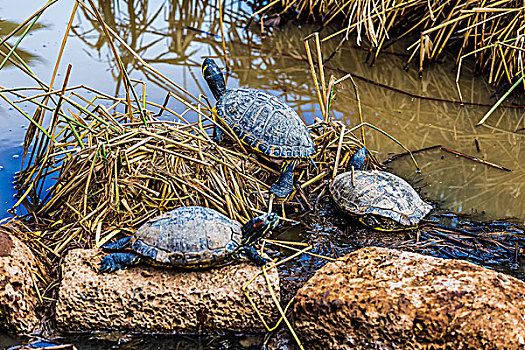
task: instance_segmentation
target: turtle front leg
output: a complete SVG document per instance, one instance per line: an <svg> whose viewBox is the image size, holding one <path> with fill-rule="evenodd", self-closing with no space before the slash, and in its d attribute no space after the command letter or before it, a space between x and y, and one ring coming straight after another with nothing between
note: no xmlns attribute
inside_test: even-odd
<svg viewBox="0 0 525 350"><path fill-rule="evenodd" d="M128 245L130 241L131 237L125 237L114 242L110 242L106 243L100 247L105 251L110 251L121 250L128 246Z"/></svg>
<svg viewBox="0 0 525 350"><path fill-rule="evenodd" d="M285 159L282 164L280 176L278 180L270 187L270 192L274 194L279 198L285 198L289 197L294 190L293 183L293 171L295 167L298 162L297 159Z"/></svg>
<svg viewBox="0 0 525 350"><path fill-rule="evenodd" d="M118 252L120 253L115 253L105 256L101 262L100 265L99 273L109 273L119 269L125 269L129 267L133 266L137 264L142 260L140 256L136 254L132 253L124 253Z"/></svg>
<svg viewBox="0 0 525 350"><path fill-rule="evenodd" d="M213 129L213 133L211 138L214 142L219 143L222 141L224 135L221 129L215 124ZM215 123L219 123L219 119L216 107L215 105L212 110L213 121L214 119Z"/></svg>
<svg viewBox="0 0 525 350"><path fill-rule="evenodd" d="M254 247L250 246L240 246L233 254L233 258L240 260L248 260L254 263L258 266L262 266L268 262L272 262L272 260L268 258L263 257Z"/></svg>

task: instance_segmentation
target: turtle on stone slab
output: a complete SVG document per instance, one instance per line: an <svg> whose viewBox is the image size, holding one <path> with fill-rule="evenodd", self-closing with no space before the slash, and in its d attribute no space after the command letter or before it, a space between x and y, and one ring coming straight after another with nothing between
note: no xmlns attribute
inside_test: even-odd
<svg viewBox="0 0 525 350"><path fill-rule="evenodd" d="M99 272L103 273L127 268L145 262L151 265L192 269L202 269L226 265L236 260L248 260L258 265L263 265L271 260L262 256L255 248L261 239L278 226L278 216L274 213L266 214L253 218L244 225L212 209L198 206L190 206L178 208L154 218L140 227L134 235L103 245L102 250L114 252L105 256L101 262Z"/></svg>

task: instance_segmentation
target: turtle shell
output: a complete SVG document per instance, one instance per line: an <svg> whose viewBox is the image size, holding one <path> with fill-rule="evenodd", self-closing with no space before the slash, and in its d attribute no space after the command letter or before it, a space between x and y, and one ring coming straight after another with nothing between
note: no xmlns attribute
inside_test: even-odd
<svg viewBox="0 0 525 350"><path fill-rule="evenodd" d="M314 154L314 143L306 126L294 110L279 99L263 91L255 89L230 89L218 100L216 108L219 116L244 143L270 157L287 158L308 158Z"/></svg>
<svg viewBox="0 0 525 350"><path fill-rule="evenodd" d="M341 173L335 178L330 186L330 191L335 202L341 209L352 215L357 215L361 216L372 215L378 216L392 220L405 227L416 226L420 221L432 208L432 206L424 202L417 193L406 181L399 177L390 173L382 171L367 171L355 170L352 177L352 172Z"/></svg>
<svg viewBox="0 0 525 350"><path fill-rule="evenodd" d="M203 267L217 265L229 257L232 252L241 244L242 237L241 224L212 209L201 207L181 207L154 218L139 228L132 238L130 249L154 263L179 267Z"/></svg>

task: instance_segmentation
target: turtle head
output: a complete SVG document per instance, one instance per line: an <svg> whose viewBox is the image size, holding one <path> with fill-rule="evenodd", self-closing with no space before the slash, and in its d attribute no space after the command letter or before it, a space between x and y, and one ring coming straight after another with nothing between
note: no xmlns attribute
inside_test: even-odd
<svg viewBox="0 0 525 350"><path fill-rule="evenodd" d="M202 74L215 98L217 100L224 94L226 90L224 77L220 69L213 59L209 59L211 58L206 58L202 65Z"/></svg>
<svg viewBox="0 0 525 350"><path fill-rule="evenodd" d="M276 228L278 224L278 216L274 212L269 214L265 214L254 218L248 222L242 227L243 239L243 245L251 246L257 243L259 240L267 235L267 233Z"/></svg>
<svg viewBox="0 0 525 350"><path fill-rule="evenodd" d="M365 169L368 162L368 152L366 148L367 147L363 147L359 149L358 149L351 158L348 164L348 165L351 169L352 166L355 170L363 170Z"/></svg>

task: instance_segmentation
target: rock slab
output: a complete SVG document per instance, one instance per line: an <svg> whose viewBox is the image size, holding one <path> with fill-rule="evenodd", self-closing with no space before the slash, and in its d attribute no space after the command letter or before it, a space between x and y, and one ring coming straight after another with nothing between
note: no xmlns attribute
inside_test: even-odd
<svg viewBox="0 0 525 350"><path fill-rule="evenodd" d="M34 283L31 277L36 268L35 260L34 256L30 250L25 244L12 234L11 230L5 226L0 226L0 329L14 334L19 333L27 333L33 331L39 322L35 311L38 301L35 295L35 290Z"/></svg>
<svg viewBox="0 0 525 350"><path fill-rule="evenodd" d="M184 271L140 265L126 270L121 270L108 274L97 274L98 264L105 253L95 250L76 249L69 252L65 260L63 279L60 288L56 311L57 328L67 332L103 330L120 330L138 332L182 332L260 332L264 327L240 288L262 269L250 263L245 263L201 271ZM267 321L277 319L277 311L263 275L259 275L246 290L250 295ZM268 272L269 279L278 299L280 294L278 273L275 268Z"/></svg>
<svg viewBox="0 0 525 350"><path fill-rule="evenodd" d="M296 328L307 349L525 349L525 283L512 277L463 261L442 259L389 249L372 247L359 250L346 256L339 261L325 265L300 290L295 300L294 309Z"/></svg>

